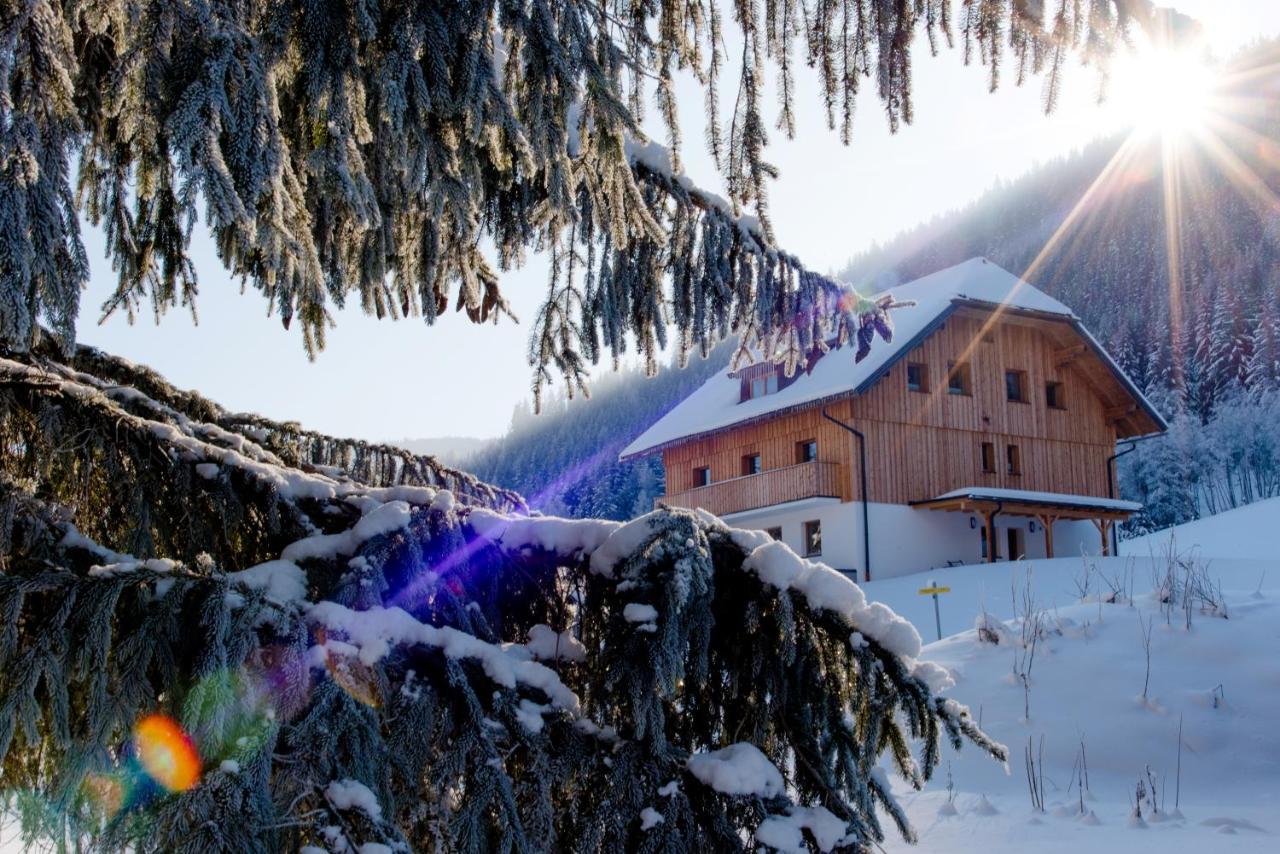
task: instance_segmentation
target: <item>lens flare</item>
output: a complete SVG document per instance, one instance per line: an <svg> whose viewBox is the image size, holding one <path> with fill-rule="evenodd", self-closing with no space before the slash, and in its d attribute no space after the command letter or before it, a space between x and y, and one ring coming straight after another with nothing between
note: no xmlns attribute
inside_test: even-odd
<svg viewBox="0 0 1280 854"><path fill-rule="evenodd" d="M144 717L137 725L135 731L135 742L138 759L147 775L170 792L179 792L191 788L199 779L201 767L200 758L193 742L177 723L167 716L157 714Z"/></svg>

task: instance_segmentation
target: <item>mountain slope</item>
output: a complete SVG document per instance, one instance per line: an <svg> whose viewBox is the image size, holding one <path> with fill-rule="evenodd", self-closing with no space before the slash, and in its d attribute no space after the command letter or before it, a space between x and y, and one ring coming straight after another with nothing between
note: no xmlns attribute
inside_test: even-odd
<svg viewBox="0 0 1280 854"><path fill-rule="evenodd" d="M652 509L654 499L663 493L663 473L660 460L652 457L626 463L618 462L618 454L630 441L728 363L732 345L726 341L702 359L694 359L683 369L670 364L655 377L647 378L640 368L629 368L596 382L590 398L567 399L561 392L545 400L542 413L534 416L526 405L517 408L508 434L495 440L465 462L468 468L487 482L504 485L525 495L532 508L557 515L625 520Z"/></svg>

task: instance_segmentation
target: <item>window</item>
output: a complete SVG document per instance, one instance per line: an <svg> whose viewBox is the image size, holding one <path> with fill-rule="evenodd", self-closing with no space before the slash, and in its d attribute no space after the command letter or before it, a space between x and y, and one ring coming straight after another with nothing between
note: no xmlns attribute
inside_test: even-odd
<svg viewBox="0 0 1280 854"><path fill-rule="evenodd" d="M815 520L803 523L804 556L820 556L822 553L822 542L821 525L820 521Z"/></svg>
<svg viewBox="0 0 1280 854"><path fill-rule="evenodd" d="M1054 409L1065 409L1065 398L1063 384L1060 382L1046 382L1046 403L1049 408Z"/></svg>
<svg viewBox="0 0 1280 854"><path fill-rule="evenodd" d="M742 456L742 475L750 475L759 474L762 470L761 456L757 453L753 454Z"/></svg>
<svg viewBox="0 0 1280 854"><path fill-rule="evenodd" d="M762 377L758 377L752 380L750 398L756 398L761 397L778 391L778 377L776 371Z"/></svg>
<svg viewBox="0 0 1280 854"><path fill-rule="evenodd" d="M928 392L927 379L927 369L926 365L917 363L909 363L907 366L907 386L910 391L921 392Z"/></svg>
<svg viewBox="0 0 1280 854"><path fill-rule="evenodd" d="M962 395L967 396L971 395L971 380L970 367L967 362L950 362L948 372L948 393L954 395Z"/></svg>
<svg viewBox="0 0 1280 854"><path fill-rule="evenodd" d="M775 541L782 541L782 527L772 527L765 529L765 533Z"/></svg>
<svg viewBox="0 0 1280 854"><path fill-rule="evenodd" d="M1026 372L1018 370L1005 371L1006 391L1007 400L1011 402L1027 402L1025 393L1026 383Z"/></svg>
<svg viewBox="0 0 1280 854"><path fill-rule="evenodd" d="M981 559L985 561L988 559L988 531L985 525L981 527Z"/></svg>
<svg viewBox="0 0 1280 854"><path fill-rule="evenodd" d="M1019 447L1015 445L1007 445L1006 452L1007 474L1012 475L1021 475L1020 452Z"/></svg>
<svg viewBox="0 0 1280 854"><path fill-rule="evenodd" d="M817 440L809 439L796 443L796 463L802 463L813 462L817 460Z"/></svg>
<svg viewBox="0 0 1280 854"><path fill-rule="evenodd" d="M693 484L694 488L710 485L712 481L710 467L705 466L701 467L695 467L693 471Z"/></svg>
<svg viewBox="0 0 1280 854"><path fill-rule="evenodd" d="M983 442L981 445L981 464L983 473L995 473L994 445L990 442Z"/></svg>

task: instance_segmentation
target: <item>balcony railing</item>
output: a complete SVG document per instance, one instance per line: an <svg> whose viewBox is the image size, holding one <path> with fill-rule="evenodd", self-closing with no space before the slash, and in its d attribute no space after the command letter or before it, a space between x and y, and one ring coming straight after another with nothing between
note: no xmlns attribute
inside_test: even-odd
<svg viewBox="0 0 1280 854"><path fill-rule="evenodd" d="M739 477L660 497L655 502L655 506L662 505L704 509L718 516L815 497L841 497L845 477L840 463L813 461Z"/></svg>

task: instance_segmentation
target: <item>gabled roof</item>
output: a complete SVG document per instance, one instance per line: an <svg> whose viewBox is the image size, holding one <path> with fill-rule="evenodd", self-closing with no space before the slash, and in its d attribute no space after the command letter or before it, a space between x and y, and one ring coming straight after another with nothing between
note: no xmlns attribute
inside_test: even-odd
<svg viewBox="0 0 1280 854"><path fill-rule="evenodd" d="M897 362L938 328L957 309L967 306L1029 315L1070 324L1108 368L1109 372L1161 431L1167 426L1162 417L1108 356L1067 306L984 258L974 258L889 290L897 299L915 301L917 306L892 312L895 328L892 342L876 341L865 360L855 363L852 348L832 352L815 363L811 372L773 394L740 402L740 382L727 371L716 374L628 445L620 455L624 459L655 452L668 446L793 410L865 392Z"/></svg>

